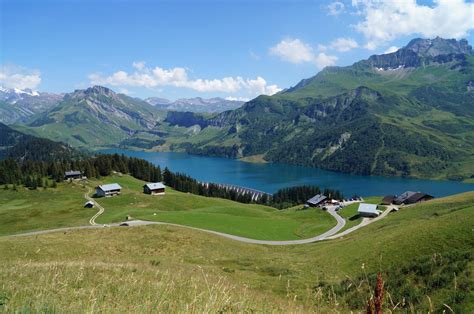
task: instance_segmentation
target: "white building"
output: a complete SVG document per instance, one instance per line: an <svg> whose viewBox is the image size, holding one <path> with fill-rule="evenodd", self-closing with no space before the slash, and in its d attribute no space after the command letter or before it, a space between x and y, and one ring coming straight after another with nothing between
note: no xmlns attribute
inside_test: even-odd
<svg viewBox="0 0 474 314"><path fill-rule="evenodd" d="M155 182L157 183L148 183L143 186L144 192L144 193L152 195L164 195L165 193L165 185L160 182Z"/></svg>
<svg viewBox="0 0 474 314"><path fill-rule="evenodd" d="M359 203L358 213L360 216L365 217L376 217L380 215L380 211L377 210L377 205L373 204L371 204L361 203L360 205Z"/></svg>
<svg viewBox="0 0 474 314"><path fill-rule="evenodd" d="M118 195L121 193L121 187L120 185L116 183L111 183L113 184L100 185L97 187L96 188L96 195L99 197L108 197Z"/></svg>

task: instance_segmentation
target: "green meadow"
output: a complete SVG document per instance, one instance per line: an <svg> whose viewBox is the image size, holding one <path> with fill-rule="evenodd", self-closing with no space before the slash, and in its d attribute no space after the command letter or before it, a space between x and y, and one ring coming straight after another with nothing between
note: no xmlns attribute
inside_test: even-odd
<svg viewBox="0 0 474 314"><path fill-rule="evenodd" d="M240 203L218 198L209 198L167 189L165 196L152 196L144 194L142 188L144 182L127 175L114 175L98 180L93 180L86 184L91 188L104 183L118 182L123 188L122 194L116 197L95 199L106 210L95 222L103 224L124 221L127 216L137 219L149 220L173 223L222 232L256 239L271 240L288 240L306 238L325 232L336 224L335 219L325 212L315 209L302 210L302 206L281 210L266 206ZM89 209L83 208L85 201L83 194L87 192L87 186L80 183L66 183L59 183L57 188L31 190L21 187L16 191L0 189L0 218L4 223L0 225L0 235L71 226L88 225L90 218L97 212L96 208Z"/></svg>
<svg viewBox="0 0 474 314"><path fill-rule="evenodd" d="M302 206L281 210L266 206L240 203L218 198L211 198L175 191L168 188L165 195L152 196L144 194L142 188L143 182L128 176L121 176L115 175L104 179L105 183L118 182L124 190L120 196L109 198L96 199L106 210L104 214L97 219L97 223L121 222L128 216L137 219L149 220L173 223L227 233L250 238L266 240L290 240L310 237L325 232L336 224L335 219L323 211L314 209L302 210Z"/></svg>
<svg viewBox="0 0 474 314"><path fill-rule="evenodd" d="M474 268L472 227L474 223L474 193L471 192L407 207L342 238L305 245L278 247L246 244L186 228L161 225L127 228L118 227L55 233L28 237L0 237L0 282L1 311L10 312L146 312L153 311L194 312L334 312L365 311L365 305L373 290L375 273L381 272L385 282L384 308L386 312L440 312L469 313L474 310Z"/></svg>
<svg viewBox="0 0 474 314"><path fill-rule="evenodd" d="M31 190L23 187L17 187L17 191L12 190L12 185L9 185L9 190L4 190L3 185L0 189L0 235L19 233L30 231L73 226L84 225L88 224L88 219L98 211L95 209L87 209L83 208L85 201L83 195L86 191L86 189L71 183L61 183L55 188Z"/></svg>

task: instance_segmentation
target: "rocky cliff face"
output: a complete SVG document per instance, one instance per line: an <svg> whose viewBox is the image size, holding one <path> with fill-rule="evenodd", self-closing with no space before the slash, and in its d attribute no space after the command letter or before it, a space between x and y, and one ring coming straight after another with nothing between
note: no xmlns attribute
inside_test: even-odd
<svg viewBox="0 0 474 314"><path fill-rule="evenodd" d="M381 55L373 55L367 60L361 62L376 68L381 69L411 68L436 63L446 63L456 61L461 62L465 60L466 55L473 55L473 50L466 40L444 39L438 37L434 39L414 39L408 43L408 45L392 53Z"/></svg>
<svg viewBox="0 0 474 314"><path fill-rule="evenodd" d="M8 124L12 124L18 122L23 123L28 122L31 117L42 112L46 111L54 106L62 99L63 95L58 94L33 91L29 89L22 90L18 89L12 89L0 88L0 122Z"/></svg>

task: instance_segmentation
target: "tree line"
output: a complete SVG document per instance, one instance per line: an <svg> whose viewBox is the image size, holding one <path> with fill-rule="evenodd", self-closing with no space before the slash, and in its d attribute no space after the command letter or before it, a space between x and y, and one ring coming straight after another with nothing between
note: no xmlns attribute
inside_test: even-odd
<svg viewBox="0 0 474 314"><path fill-rule="evenodd" d="M40 187L56 187L56 183L64 180L65 172L72 170L81 171L83 175L89 178L99 178L116 172L128 174L138 179L149 182L158 182L163 181L165 185L179 191L209 197L215 197L227 199L243 203L254 203L266 205L281 209L303 203L314 195L322 193L327 196L337 199L342 199L342 194L337 190L326 189L322 192L318 186L299 186L281 189L272 195L263 194L256 198L250 191L237 191L233 188L212 183L203 183L185 174L172 172L167 168L162 172L160 167L142 159L116 154L108 155L101 154L82 160L64 161L35 161L27 160L22 162L12 159L0 160L0 184L6 185L12 184L15 190L18 184L33 189Z"/></svg>
<svg viewBox="0 0 474 314"><path fill-rule="evenodd" d="M216 197L228 199L243 203L253 203L266 205L281 209L305 203L310 198L318 194L322 194L330 198L342 200L344 195L338 190L328 189L321 190L318 186L298 186L280 189L272 195L262 194L261 197L254 198L251 192L246 191L238 192L233 188L212 183L203 183L185 174L172 172L166 167L163 173L164 184L178 191L209 197Z"/></svg>
<svg viewBox="0 0 474 314"><path fill-rule="evenodd" d="M70 170L81 171L83 175L89 178L98 178L109 175L113 172L127 173L138 179L150 182L157 182L162 181L162 175L160 167L142 159L115 154L111 155L100 154L83 160L63 161L31 161L29 160L21 162L11 158L0 161L0 184L8 184L23 185L34 188L39 186L39 182L45 178L49 178L56 182L60 182L64 180L65 172Z"/></svg>

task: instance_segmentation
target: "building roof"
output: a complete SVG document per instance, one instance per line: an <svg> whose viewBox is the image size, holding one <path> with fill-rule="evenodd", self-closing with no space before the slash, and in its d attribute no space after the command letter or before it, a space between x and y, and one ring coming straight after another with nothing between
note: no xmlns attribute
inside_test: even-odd
<svg viewBox="0 0 474 314"><path fill-rule="evenodd" d="M307 201L307 203L311 204L316 205L327 199L327 197L323 195L319 194L316 195Z"/></svg>
<svg viewBox="0 0 474 314"><path fill-rule="evenodd" d="M400 204L403 203L415 203L425 197L433 198L432 196L425 193L408 191L402 194L395 199L395 202Z"/></svg>
<svg viewBox="0 0 474 314"><path fill-rule="evenodd" d="M409 203L415 203L422 199L426 197L433 198L433 197L427 194L418 192L410 196L406 201Z"/></svg>
<svg viewBox="0 0 474 314"><path fill-rule="evenodd" d="M160 182L155 182L157 183L148 183L143 186L145 186L149 188L151 190L161 189L165 189L165 185L164 184Z"/></svg>
<svg viewBox="0 0 474 314"><path fill-rule="evenodd" d="M376 214L378 215L379 213L377 209L377 205L373 204L371 204L361 203L360 205L359 203L358 212L361 213L365 213Z"/></svg>
<svg viewBox="0 0 474 314"><path fill-rule="evenodd" d="M83 174L81 172L81 171L66 171L65 174L65 176L74 176Z"/></svg>
<svg viewBox="0 0 474 314"><path fill-rule="evenodd" d="M113 184L99 185L98 188L105 192L109 191L118 190L122 189L120 185L116 183L111 183Z"/></svg>
<svg viewBox="0 0 474 314"><path fill-rule="evenodd" d="M395 202L398 203L402 203L406 202L406 200L417 193L418 192L409 191L407 191L403 193L402 194L395 198Z"/></svg>
<svg viewBox="0 0 474 314"><path fill-rule="evenodd" d="M384 197L382 201L382 204L387 204L387 205L392 203L395 199L395 196L393 195L388 195Z"/></svg>

